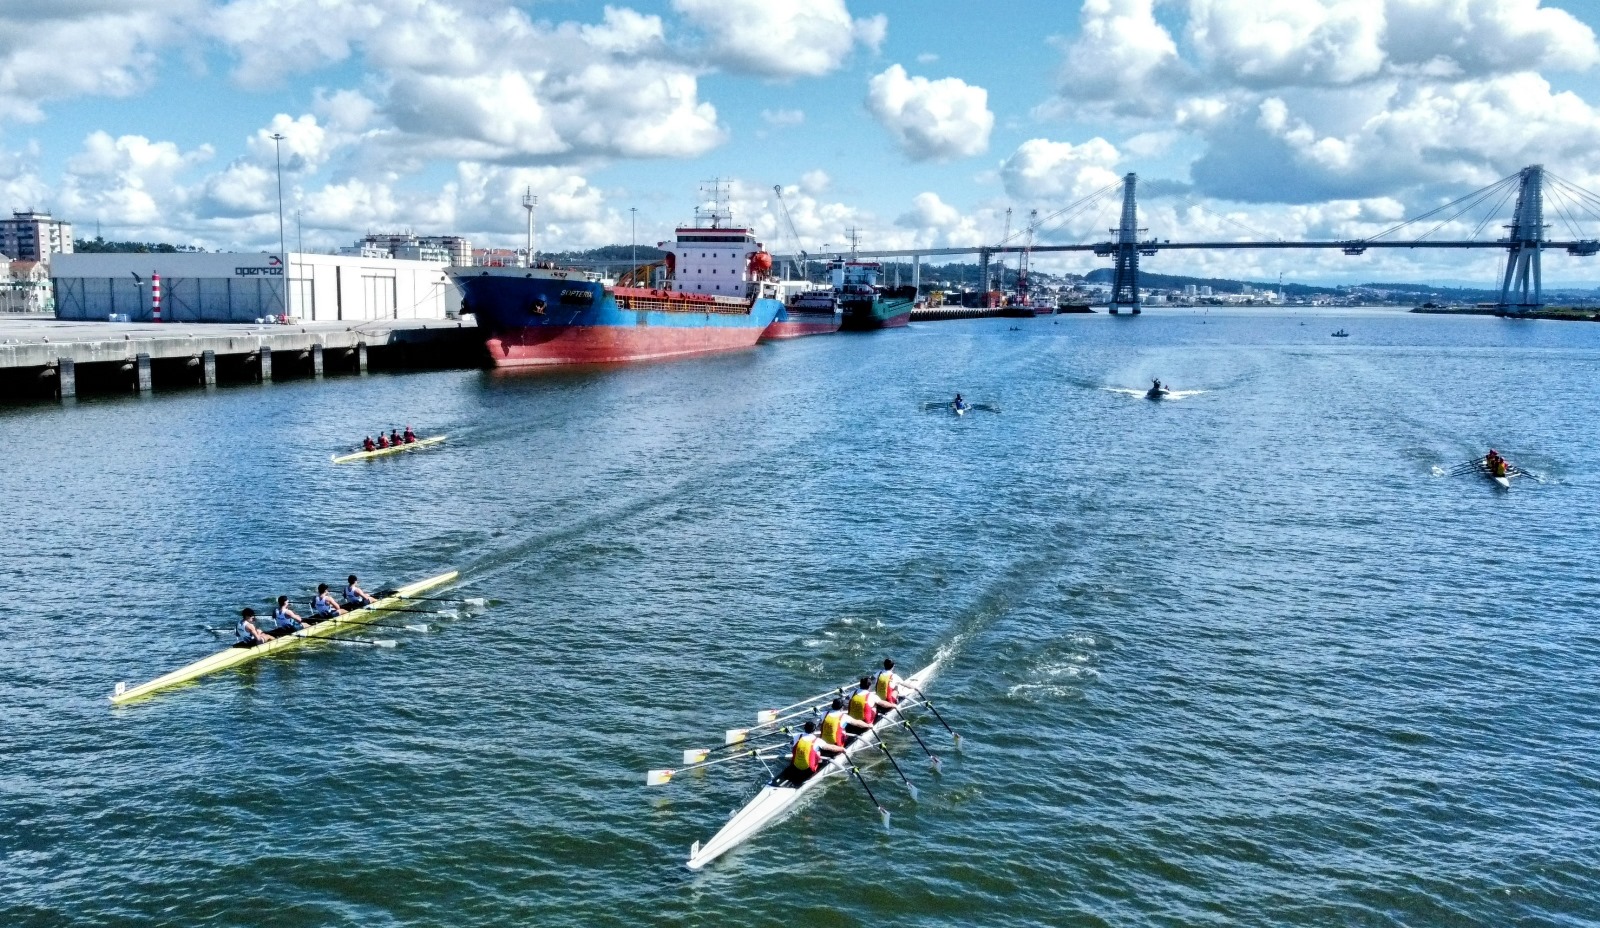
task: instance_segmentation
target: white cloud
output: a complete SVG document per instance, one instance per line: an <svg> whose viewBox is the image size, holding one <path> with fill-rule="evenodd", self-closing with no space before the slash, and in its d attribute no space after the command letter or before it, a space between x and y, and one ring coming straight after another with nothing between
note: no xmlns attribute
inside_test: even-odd
<svg viewBox="0 0 1600 928"><path fill-rule="evenodd" d="M802 110L790 109L765 110L761 111L761 118L769 125L775 127L790 127L802 124L805 120L805 114Z"/></svg>
<svg viewBox="0 0 1600 928"><path fill-rule="evenodd" d="M1024 142L1001 165L1000 174L1008 194L1017 199L1052 198L1066 196L1079 197L1116 182L1119 176L1114 169L1121 157L1117 149L1104 139L1096 137L1080 145L1043 139L1032 139Z"/></svg>
<svg viewBox="0 0 1600 928"><path fill-rule="evenodd" d="M819 169L815 169L804 173L801 177L800 189L809 194L815 195L825 192L832 187L832 179L826 172Z"/></svg>
<svg viewBox="0 0 1600 928"><path fill-rule="evenodd" d="M167 225L172 207L182 204L186 197L179 175L208 160L214 155L209 145L184 153L172 142L154 142L145 137L128 135L115 138L98 130L85 139L83 151L67 160L67 175L61 198L61 211L67 215L85 215L115 226Z"/></svg>
<svg viewBox="0 0 1600 928"><path fill-rule="evenodd" d="M995 118L987 106L987 91L956 78L932 79L908 76L904 68L897 64L870 79L867 101L868 110L893 135L903 152L914 161L945 160L979 154L987 149Z"/></svg>
<svg viewBox="0 0 1600 928"><path fill-rule="evenodd" d="M852 19L843 0L673 0L672 7L706 36L705 64L709 67L776 78L817 77L839 69L856 43L876 51L886 35L887 19L881 15L860 20Z"/></svg>
<svg viewBox="0 0 1600 928"><path fill-rule="evenodd" d="M44 117L43 103L86 95L128 97L149 87L158 62L158 47L166 54L185 41L184 23L200 18L205 0L127 0L117 3L51 1L47 2L0 4L0 121L36 122Z"/></svg>

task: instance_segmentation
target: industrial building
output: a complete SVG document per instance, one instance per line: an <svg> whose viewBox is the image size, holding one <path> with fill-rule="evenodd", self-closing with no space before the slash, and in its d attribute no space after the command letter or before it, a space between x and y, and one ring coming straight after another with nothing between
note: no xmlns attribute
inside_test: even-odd
<svg viewBox="0 0 1600 928"><path fill-rule="evenodd" d="M55 255L50 267L57 319L153 321L158 303L162 322L353 321L440 319L459 315L460 294L444 275L444 262L290 252L287 275L279 255L263 253L95 253Z"/></svg>

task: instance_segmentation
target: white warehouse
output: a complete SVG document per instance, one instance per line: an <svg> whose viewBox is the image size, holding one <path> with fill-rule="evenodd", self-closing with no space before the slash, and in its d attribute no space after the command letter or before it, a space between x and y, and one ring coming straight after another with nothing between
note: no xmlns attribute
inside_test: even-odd
<svg viewBox="0 0 1600 928"><path fill-rule="evenodd" d="M286 316L303 321L367 321L393 319L434 319L458 315L460 294L446 278L442 262L290 252L288 275L278 254L261 253L77 253L52 255L51 274L58 319L97 320L126 316L131 321L153 321L153 282L159 277L162 322L248 322Z"/></svg>

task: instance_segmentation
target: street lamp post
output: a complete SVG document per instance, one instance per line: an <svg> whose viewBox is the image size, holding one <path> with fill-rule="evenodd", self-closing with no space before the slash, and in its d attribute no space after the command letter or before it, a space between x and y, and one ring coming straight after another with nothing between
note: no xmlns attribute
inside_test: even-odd
<svg viewBox="0 0 1600 928"><path fill-rule="evenodd" d="M280 258L284 266L281 270L284 276L283 297L283 315L288 316L287 291L288 274L283 211L281 157L281 142L286 137L276 131L271 137L275 144L275 157L277 173L277 201L278 221L280 232Z"/></svg>
<svg viewBox="0 0 1600 928"><path fill-rule="evenodd" d="M631 229L630 262L633 269L630 275L636 275L637 271L636 240L636 207L630 207ZM638 281L636 279L633 284L638 285Z"/></svg>

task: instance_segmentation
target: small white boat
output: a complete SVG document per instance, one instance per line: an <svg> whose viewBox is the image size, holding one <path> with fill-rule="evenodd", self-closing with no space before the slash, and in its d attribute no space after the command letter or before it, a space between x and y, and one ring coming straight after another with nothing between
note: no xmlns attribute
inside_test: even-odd
<svg viewBox="0 0 1600 928"><path fill-rule="evenodd" d="M882 731L900 720L900 712L897 708L882 715L870 731L863 733L840 755L833 755L811 777L798 787L766 785L707 842L694 844L686 866L691 870L699 870L753 836L763 828L793 810L807 796L831 779L849 775L851 768L848 759L872 748L877 742ZM907 678L905 682L918 690L924 689L933 676L939 664L937 660ZM898 696L903 700L915 697L909 690L900 690Z"/></svg>

